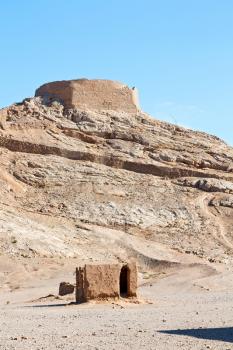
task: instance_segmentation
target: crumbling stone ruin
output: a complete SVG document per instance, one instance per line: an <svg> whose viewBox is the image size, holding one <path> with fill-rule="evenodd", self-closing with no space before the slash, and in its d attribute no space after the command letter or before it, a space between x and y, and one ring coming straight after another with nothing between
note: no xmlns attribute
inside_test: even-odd
<svg viewBox="0 0 233 350"><path fill-rule="evenodd" d="M75 288L76 287L72 284L68 282L61 282L59 286L59 294L60 296L64 296L68 294L72 294L74 292Z"/></svg>
<svg viewBox="0 0 233 350"><path fill-rule="evenodd" d="M0 128L4 130L5 128L5 126L7 118L7 112L8 114L7 109L8 108L2 108L4 109L0 109Z"/></svg>
<svg viewBox="0 0 233 350"><path fill-rule="evenodd" d="M137 268L136 263L131 263L127 264L107 264L99 265L89 264L82 267L76 268L76 302L79 303L85 302L94 299L103 299L125 297L125 298L132 297L136 297L137 287Z"/></svg>
<svg viewBox="0 0 233 350"><path fill-rule="evenodd" d="M45 103L49 103L54 101L58 101L64 105L66 109L94 110L99 111L104 111L108 110L115 111L123 111L129 113L137 113L140 109L137 91L135 88L131 88L119 82L107 80L99 80L77 79L79 80L60 81L48 83L43 85L37 89L35 95L42 97Z"/></svg>

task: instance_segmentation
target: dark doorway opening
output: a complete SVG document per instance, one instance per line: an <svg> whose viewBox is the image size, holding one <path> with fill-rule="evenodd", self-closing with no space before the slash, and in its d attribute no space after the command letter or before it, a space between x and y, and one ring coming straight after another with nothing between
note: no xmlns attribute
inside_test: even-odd
<svg viewBox="0 0 233 350"><path fill-rule="evenodd" d="M128 275L129 273L128 268L127 266L123 266L121 270L120 277L120 296L123 297L127 297L128 293Z"/></svg>

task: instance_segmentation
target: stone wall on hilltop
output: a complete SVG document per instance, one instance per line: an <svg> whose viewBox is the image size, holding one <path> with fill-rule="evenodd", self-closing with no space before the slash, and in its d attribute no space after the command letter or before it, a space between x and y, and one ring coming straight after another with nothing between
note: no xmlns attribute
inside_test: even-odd
<svg viewBox="0 0 233 350"><path fill-rule="evenodd" d="M41 96L44 100L47 103L54 100L58 100L68 109L76 108L83 110L91 110L100 111L104 110L119 111L123 111L129 113L137 113L140 109L138 100L137 91L135 88L131 88L121 83L108 80L98 80L78 79L80 80L61 81L44 84L40 88L36 90L36 96Z"/></svg>

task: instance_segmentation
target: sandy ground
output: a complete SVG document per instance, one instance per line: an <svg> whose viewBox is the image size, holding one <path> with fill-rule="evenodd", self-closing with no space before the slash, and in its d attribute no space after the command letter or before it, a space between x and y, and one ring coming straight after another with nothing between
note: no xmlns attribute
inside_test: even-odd
<svg viewBox="0 0 233 350"><path fill-rule="evenodd" d="M41 300L32 298L45 295L50 292L56 294L58 278L49 279L39 288L26 287L0 293L0 303L1 307L0 320L0 349L39 349L68 349L167 349L219 349L224 350L233 349L233 280L232 269L220 266L217 267L218 272L214 274L211 268L198 265L181 269L147 279L141 275L141 284L139 291L140 303L127 303L123 301L97 304L88 303L80 305L70 304L70 300L49 298Z"/></svg>

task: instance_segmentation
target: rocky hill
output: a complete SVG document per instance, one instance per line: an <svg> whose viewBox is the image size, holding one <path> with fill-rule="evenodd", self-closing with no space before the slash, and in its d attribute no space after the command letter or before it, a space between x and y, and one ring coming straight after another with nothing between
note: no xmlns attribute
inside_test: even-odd
<svg viewBox="0 0 233 350"><path fill-rule="evenodd" d="M44 258L62 259L71 258L94 261L114 259L123 260L129 257L137 258L140 265L154 266L159 261L164 264L179 263L192 256L211 262L231 263L233 240L231 229L233 221L233 149L217 137L156 120L140 110L135 90L120 83L99 80L91 81L82 79L68 82L57 82L48 84L37 90L36 96L0 110L0 209L0 257L18 261Z"/></svg>

